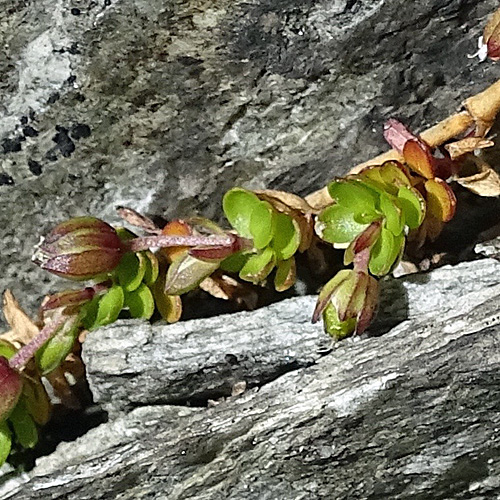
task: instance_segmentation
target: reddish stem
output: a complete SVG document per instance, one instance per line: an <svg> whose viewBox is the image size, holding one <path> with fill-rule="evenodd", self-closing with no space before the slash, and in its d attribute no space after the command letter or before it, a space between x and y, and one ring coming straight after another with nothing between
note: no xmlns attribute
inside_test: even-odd
<svg viewBox="0 0 500 500"><path fill-rule="evenodd" d="M401 154L405 145L408 140L420 140L416 136L409 131L402 123L395 119L390 118L384 125L384 129L383 134L385 139L392 148L396 150Z"/></svg>
<svg viewBox="0 0 500 500"><path fill-rule="evenodd" d="M236 238L241 239L233 235L226 235L197 236L199 235L180 236L174 235L156 235L141 237L125 242L127 249L134 252L147 250L153 247L159 248L176 247L196 247L200 246L205 247L233 247Z"/></svg>
<svg viewBox="0 0 500 500"><path fill-rule="evenodd" d="M354 266L354 270L361 272L368 273L368 267L370 256L370 248L366 248L355 255L353 261Z"/></svg>
<svg viewBox="0 0 500 500"><path fill-rule="evenodd" d="M10 367L19 371L24 367L35 354L38 349L44 345L47 341L51 339L64 323L68 321L68 317L60 317L47 325L26 345L21 348L9 361Z"/></svg>

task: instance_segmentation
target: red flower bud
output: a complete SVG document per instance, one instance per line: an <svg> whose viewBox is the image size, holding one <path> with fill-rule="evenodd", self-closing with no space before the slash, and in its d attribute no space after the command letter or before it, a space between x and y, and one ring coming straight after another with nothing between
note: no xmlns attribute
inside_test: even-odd
<svg viewBox="0 0 500 500"><path fill-rule="evenodd" d="M33 256L33 261L43 269L66 278L79 281L94 278L110 272L118 265L125 251L122 242L113 227L101 220L93 217L77 217L64 222L56 226L39 244Z"/></svg>
<svg viewBox="0 0 500 500"><path fill-rule="evenodd" d="M4 420L10 413L15 406L22 391L22 382L20 374L17 371L10 367L8 360L4 357L0 355L0 422Z"/></svg>

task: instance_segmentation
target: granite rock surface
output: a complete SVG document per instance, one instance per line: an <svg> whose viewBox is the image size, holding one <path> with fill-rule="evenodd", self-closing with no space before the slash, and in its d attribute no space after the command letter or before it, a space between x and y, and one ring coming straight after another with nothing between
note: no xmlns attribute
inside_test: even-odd
<svg viewBox="0 0 500 500"><path fill-rule="evenodd" d="M34 268L29 259L39 236L64 218L91 213L116 224L115 206L128 205L138 210L167 217L198 214L219 218L222 194L233 185L287 189L304 195L383 149L382 124L389 116L397 116L419 131L457 110L464 98L484 88L500 77L499 65L470 58L488 16L498 5L494 0L424 0L417 2L398 0L283 0L221 1L105 0L68 0L27 2L20 0L0 0L0 225L2 232L0 243L0 289L9 288L33 313L42 295L61 286L54 277Z"/></svg>

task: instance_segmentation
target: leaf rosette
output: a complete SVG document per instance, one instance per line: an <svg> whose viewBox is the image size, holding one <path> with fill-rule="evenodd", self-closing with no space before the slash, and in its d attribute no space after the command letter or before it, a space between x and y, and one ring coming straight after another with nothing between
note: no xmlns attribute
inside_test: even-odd
<svg viewBox="0 0 500 500"><path fill-rule="evenodd" d="M369 270L373 275L382 276L389 273L398 261L404 249L406 233L420 226L425 217L426 203L419 191L412 186L410 177L406 169L397 162L387 162L380 166L367 168L359 174L342 179L338 179L329 184L328 191L334 203L322 211L318 216L315 228L320 238L332 244L337 248L346 248L344 263L350 265L356 254L367 248L370 248Z"/></svg>
<svg viewBox="0 0 500 500"><path fill-rule="evenodd" d="M264 281L275 268L274 284L277 291L284 291L295 283L295 253L308 249L312 236L312 221L311 210L307 203L299 197L278 191L266 191L254 192L241 188L233 188L225 194L223 201L223 210L229 222L239 235L253 241L254 248L232 256L221 263L222 269L233 272L238 272L241 279L257 284Z"/></svg>

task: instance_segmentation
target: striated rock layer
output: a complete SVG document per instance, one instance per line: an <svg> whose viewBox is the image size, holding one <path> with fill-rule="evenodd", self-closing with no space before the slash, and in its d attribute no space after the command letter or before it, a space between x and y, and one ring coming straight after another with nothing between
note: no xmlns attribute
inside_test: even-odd
<svg viewBox="0 0 500 500"><path fill-rule="evenodd" d="M302 322L313 307L314 297L292 299L254 313L192 321L172 326L145 327L141 324L127 322L90 334L84 353L89 362L89 378L97 398L117 416L73 443L61 444L51 456L40 459L32 473L8 482L0 490L1 498L46 499L227 499L391 498L495 498L500 490L500 465L498 439L500 420L500 263L486 259L389 282L394 298L382 305L381 316L393 313L396 324L384 335L341 342L320 359L311 347L317 333ZM186 379L185 399L191 394L203 394L246 379L251 385L261 378L263 384L210 408L166 405L179 400L181 378ZM222 364L229 351L243 363L233 365L235 373ZM288 366L295 361L297 368L278 376L278 367ZM374 336L385 330L380 322L371 329ZM219 347L212 344L210 357L205 346L219 340ZM125 351L119 359L117 347L120 343ZM246 367L244 359L254 359L254 364ZM126 405L137 407L121 413ZM275 380L264 383L272 372ZM137 395L145 398L142 406Z"/></svg>

